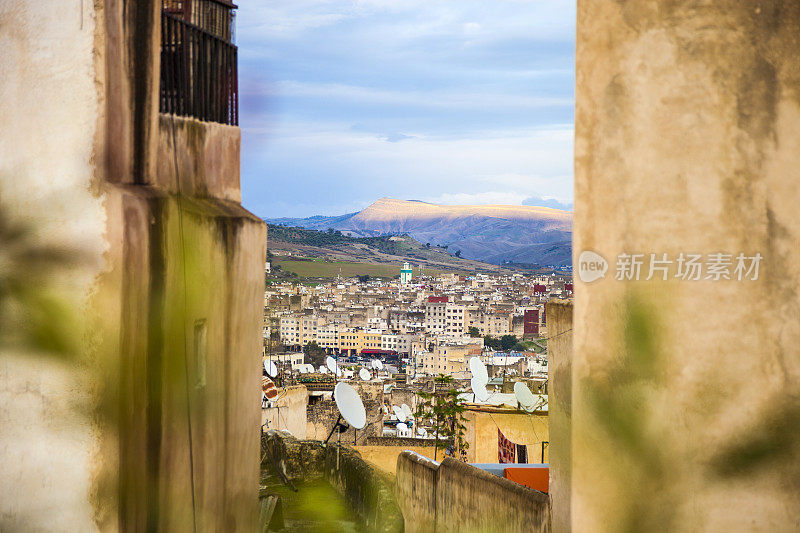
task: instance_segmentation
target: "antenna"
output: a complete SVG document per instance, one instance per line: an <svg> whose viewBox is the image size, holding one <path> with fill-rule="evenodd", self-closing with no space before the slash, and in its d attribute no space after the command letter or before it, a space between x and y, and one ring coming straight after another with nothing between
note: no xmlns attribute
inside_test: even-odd
<svg viewBox="0 0 800 533"><path fill-rule="evenodd" d="M514 384L514 393L521 409L529 413L533 412L536 407L537 399L526 385L523 382L519 381Z"/></svg>
<svg viewBox="0 0 800 533"><path fill-rule="evenodd" d="M273 381L268 377L262 375L262 402L264 398L271 400L278 396L278 391Z"/></svg>
<svg viewBox="0 0 800 533"><path fill-rule="evenodd" d="M413 414L411 408L406 404L404 403L400 406L402 411L407 419L411 419L413 418Z"/></svg>
<svg viewBox="0 0 800 533"><path fill-rule="evenodd" d="M516 382L514 386L514 393L519 403L521 409L528 413L533 413L534 411L547 404L547 400L540 396L537 398L523 382Z"/></svg>
<svg viewBox="0 0 800 533"><path fill-rule="evenodd" d="M483 402L487 401L489 397L489 394L486 388L486 384L477 379L474 375L471 379L471 387L474 394L475 400Z"/></svg>
<svg viewBox="0 0 800 533"><path fill-rule="evenodd" d="M474 394L474 400L483 402L489 399L489 395L485 385L488 383L488 374L482 361L478 357L474 356L470 359L469 364L470 370L473 375L471 379L471 387Z"/></svg>
<svg viewBox="0 0 800 533"><path fill-rule="evenodd" d="M485 366L479 357L474 356L470 358L469 363L470 370L474 378L478 378L479 381L485 385L488 383L488 374Z"/></svg>
<svg viewBox="0 0 800 533"><path fill-rule="evenodd" d="M364 381L368 381L371 379L371 375L370 371L365 368L361 368L359 372L359 374L360 378Z"/></svg>
<svg viewBox="0 0 800 533"><path fill-rule="evenodd" d="M278 372L277 368L275 364L275 363L270 360L265 360L264 362L264 366L265 370L269 376L273 378L277 376Z"/></svg>
<svg viewBox="0 0 800 533"><path fill-rule="evenodd" d="M342 427L340 423L343 418L351 426L356 430L365 428L366 422L366 411L362 401L357 392L352 386L346 383L340 382L335 386L334 393L334 399L339 411L339 416L325 442L327 444L333 433L336 429Z"/></svg>
<svg viewBox="0 0 800 533"><path fill-rule="evenodd" d="M405 413L401 408L397 406L393 406L392 408L395 415L399 422L404 422L408 419Z"/></svg>
<svg viewBox="0 0 800 533"><path fill-rule="evenodd" d="M326 360L326 365L328 370L332 373L336 375L338 375L339 374L336 360L332 357L327 355Z"/></svg>

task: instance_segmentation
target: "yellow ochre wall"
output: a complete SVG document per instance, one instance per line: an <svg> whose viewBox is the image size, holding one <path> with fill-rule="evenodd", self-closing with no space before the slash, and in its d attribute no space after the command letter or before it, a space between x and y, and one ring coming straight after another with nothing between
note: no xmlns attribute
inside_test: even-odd
<svg viewBox="0 0 800 533"><path fill-rule="evenodd" d="M470 445L467 451L467 460L471 463L498 463L498 428L502 431L506 438L517 444L526 444L529 463L540 463L542 458L542 442L549 442L548 416L540 414L529 414L521 412L493 413L470 410L464 413L466 420L466 429L465 438ZM544 455L545 462L549 461L549 451L545 444Z"/></svg>

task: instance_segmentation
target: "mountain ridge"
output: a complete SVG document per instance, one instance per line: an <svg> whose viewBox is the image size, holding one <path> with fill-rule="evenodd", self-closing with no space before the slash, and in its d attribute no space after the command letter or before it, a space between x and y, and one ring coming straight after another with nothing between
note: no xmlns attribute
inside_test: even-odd
<svg viewBox="0 0 800 533"><path fill-rule="evenodd" d="M303 218L288 218L266 219L268 223L322 230L330 228L361 237L407 234L419 241L448 247L453 253L460 251L465 258L499 264L506 262L558 266L571 265L572 212L547 207L518 205L443 205L413 200L401 200L383 197L359 212L336 216L318 216Z"/></svg>

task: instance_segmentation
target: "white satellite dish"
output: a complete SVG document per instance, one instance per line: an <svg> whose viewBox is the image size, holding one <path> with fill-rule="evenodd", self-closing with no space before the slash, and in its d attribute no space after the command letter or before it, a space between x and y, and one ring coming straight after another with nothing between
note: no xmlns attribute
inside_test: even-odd
<svg viewBox="0 0 800 533"><path fill-rule="evenodd" d="M407 432L409 428L408 427L406 424L401 422L397 424L396 428L398 431L399 432L403 432L403 433Z"/></svg>
<svg viewBox="0 0 800 533"><path fill-rule="evenodd" d="M369 381L371 379L371 375L370 371L365 368L361 368L360 372L359 370L359 375L361 379L365 381Z"/></svg>
<svg viewBox="0 0 800 533"><path fill-rule="evenodd" d="M401 422L405 422L407 419L406 415L403 410L399 407L397 406L393 406L392 408L395 415L397 419Z"/></svg>
<svg viewBox="0 0 800 533"><path fill-rule="evenodd" d="M419 427L418 428L418 433L423 437L427 436L427 431L425 428Z"/></svg>
<svg viewBox="0 0 800 533"><path fill-rule="evenodd" d="M277 376L278 372L277 368L274 362L273 362L269 360L265 360L264 363L264 367L268 375L273 378Z"/></svg>
<svg viewBox="0 0 800 533"><path fill-rule="evenodd" d="M307 372L306 367L302 365L298 367L298 369L299 373L304 374Z"/></svg>
<svg viewBox="0 0 800 533"><path fill-rule="evenodd" d="M334 399L341 415L350 425L356 429L363 429L366 424L366 411L362 401L357 392L352 386L346 383L340 382L335 386L334 393Z"/></svg>
<svg viewBox="0 0 800 533"><path fill-rule="evenodd" d="M527 412L532 412L536 408L537 399L527 386L523 382L519 381L514 384L514 393L519 403L521 408Z"/></svg>
<svg viewBox="0 0 800 533"><path fill-rule="evenodd" d="M413 418L413 414L410 407L406 404L404 403L400 406L407 419L409 419Z"/></svg>
<svg viewBox="0 0 800 533"><path fill-rule="evenodd" d="M330 356L329 355L326 359L326 365L330 372L334 374L337 374L337 364L335 359Z"/></svg>
<svg viewBox="0 0 800 533"><path fill-rule="evenodd" d="M388 414L388 409L386 405L384 405L382 406L384 414Z"/></svg>
<svg viewBox="0 0 800 533"><path fill-rule="evenodd" d="M324 366L320 366L319 368L319 372L323 374L326 374L328 371L326 367Z"/></svg>
<svg viewBox="0 0 800 533"><path fill-rule="evenodd" d="M372 367L377 370L379 370L383 369L383 365L381 361L377 359L373 359L371 362Z"/></svg>
<svg viewBox="0 0 800 533"><path fill-rule="evenodd" d="M335 373L337 377L342 377L343 374L340 368L337 367Z"/></svg>
<svg viewBox="0 0 800 533"><path fill-rule="evenodd" d="M485 383L481 382L475 375L471 379L471 387L477 401L483 402L488 400L489 396Z"/></svg>
<svg viewBox="0 0 800 533"><path fill-rule="evenodd" d="M488 374L485 366L481 360L478 357L474 356L470 358L469 363L470 370L474 378L477 378L485 386L488 382Z"/></svg>

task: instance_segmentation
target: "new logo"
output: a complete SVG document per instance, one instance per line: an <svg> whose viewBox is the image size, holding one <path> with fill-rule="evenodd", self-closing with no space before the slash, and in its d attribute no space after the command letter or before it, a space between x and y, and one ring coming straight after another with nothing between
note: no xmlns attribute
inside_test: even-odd
<svg viewBox="0 0 800 533"><path fill-rule="evenodd" d="M604 277L608 269L608 262L600 255L593 251L585 250L579 255L578 262L578 276L581 281L585 283L590 283L595 281Z"/></svg>

